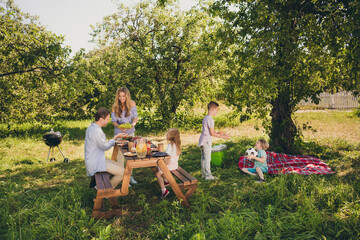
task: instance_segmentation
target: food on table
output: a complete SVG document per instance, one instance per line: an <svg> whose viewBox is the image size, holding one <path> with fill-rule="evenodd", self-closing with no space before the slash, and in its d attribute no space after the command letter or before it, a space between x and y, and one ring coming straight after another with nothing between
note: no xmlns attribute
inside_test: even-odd
<svg viewBox="0 0 360 240"><path fill-rule="evenodd" d="M129 152L125 152L124 155L125 156L136 156L136 153Z"/></svg>
<svg viewBox="0 0 360 240"><path fill-rule="evenodd" d="M118 128L123 129L131 129L132 127L133 126L129 123L126 123L118 125Z"/></svg>

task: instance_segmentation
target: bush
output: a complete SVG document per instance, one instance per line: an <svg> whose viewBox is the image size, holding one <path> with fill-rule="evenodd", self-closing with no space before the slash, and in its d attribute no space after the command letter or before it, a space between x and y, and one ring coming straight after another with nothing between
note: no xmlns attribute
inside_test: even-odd
<svg viewBox="0 0 360 240"><path fill-rule="evenodd" d="M360 117L360 107L354 111L355 115L355 116Z"/></svg>
<svg viewBox="0 0 360 240"><path fill-rule="evenodd" d="M201 114L196 114L192 112L182 111L177 112L177 114L170 119L170 122L163 120L161 116L149 110L139 110L139 118L137 126L137 132L145 134L164 132L170 128L177 128L183 131L187 131L192 130L198 132L200 132L202 128L202 121L205 115ZM232 113L228 114L220 115L215 117L216 127L222 128L223 127L227 127L238 126L240 122L237 114Z"/></svg>

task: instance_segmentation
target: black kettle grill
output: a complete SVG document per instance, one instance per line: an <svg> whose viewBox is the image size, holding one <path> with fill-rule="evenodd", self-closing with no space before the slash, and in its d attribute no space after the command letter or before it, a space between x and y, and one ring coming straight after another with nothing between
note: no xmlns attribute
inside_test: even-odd
<svg viewBox="0 0 360 240"><path fill-rule="evenodd" d="M57 147L64 158L64 162L68 164L69 160L68 158L65 158L64 154L63 154L58 145L62 142L62 138L63 138L62 134L59 132L54 132L52 128L51 131L43 135L43 139L46 145L50 146L48 154L47 161L49 160L50 152L51 150L52 154L52 157L50 158L50 162L55 161L54 154L54 147Z"/></svg>

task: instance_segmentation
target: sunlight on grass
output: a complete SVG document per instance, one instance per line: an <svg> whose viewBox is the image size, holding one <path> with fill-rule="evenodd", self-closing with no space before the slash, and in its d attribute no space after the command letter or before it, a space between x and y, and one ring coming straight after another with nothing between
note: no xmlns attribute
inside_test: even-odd
<svg viewBox="0 0 360 240"><path fill-rule="evenodd" d="M295 113L297 125L308 124L312 127L312 130L304 131L304 135L306 139L315 139L318 141L325 139L337 139L347 141L354 143L360 143L360 128L355 126L360 126L360 118L354 116L353 112L339 111L323 111L319 112L305 112Z"/></svg>
<svg viewBox="0 0 360 240"><path fill-rule="evenodd" d="M54 152L56 160L54 163L46 162L49 147L42 142L42 134L48 131L48 126L35 125L35 130L29 125L14 126L12 135L0 140L0 215L0 236L5 239L141 239L323 239L359 239L360 219L360 155L359 118L354 118L351 113L330 111L332 112L305 112L295 113L297 124L308 123L317 131L307 130L303 132L305 139L302 147L307 154L317 155L337 173L330 175L266 175L266 184L254 184L256 178L243 174L237 167L239 156L260 137L268 138L262 129L255 130L254 125L259 124L256 120L250 120L235 126L224 126L223 130L233 133L233 138L227 141L214 138L214 144L223 143L227 144L226 156L221 167L212 167L213 174L219 177L218 181L209 182L202 179L200 169L200 151L197 145L199 131L182 131L183 152L180 158L179 165L197 178L199 183L197 192L190 198L191 209L182 208L173 192L164 200L160 201L160 189L151 169L136 169L132 172L138 183L130 188L129 195L118 199L127 214L119 218L95 221L91 216L95 191L89 188L89 179L86 175L84 163L84 133L91 121L62 121L54 124L54 130L64 133L64 141L59 145L65 156L70 159L70 163L63 163L63 157L56 148ZM166 143L163 134L146 136L152 140ZM113 128L110 124L105 130L108 137L112 136ZM111 149L105 155L111 157Z"/></svg>

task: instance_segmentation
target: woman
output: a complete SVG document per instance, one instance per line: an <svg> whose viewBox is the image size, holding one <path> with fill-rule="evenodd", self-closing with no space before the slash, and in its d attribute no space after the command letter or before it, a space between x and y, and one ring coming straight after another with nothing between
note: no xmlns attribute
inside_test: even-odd
<svg viewBox="0 0 360 240"><path fill-rule="evenodd" d="M131 96L129 91L126 87L122 87L117 90L114 103L112 107L112 111L111 116L113 125L115 126L115 130L114 134L116 135L119 133L127 133L131 137L135 137L135 125L137 124L138 118L137 110L135 101L131 100ZM124 124L126 123L130 123L132 127L129 129L118 128L119 124ZM138 184L131 175L130 184Z"/></svg>

